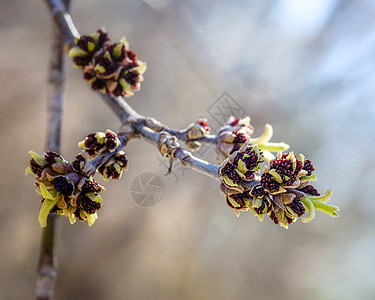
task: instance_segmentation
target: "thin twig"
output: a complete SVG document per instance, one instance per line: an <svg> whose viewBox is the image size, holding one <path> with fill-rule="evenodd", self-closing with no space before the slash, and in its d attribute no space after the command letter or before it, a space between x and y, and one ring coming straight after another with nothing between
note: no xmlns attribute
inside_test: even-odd
<svg viewBox="0 0 375 300"><path fill-rule="evenodd" d="M193 139L189 138L188 132L191 129L189 125L186 129L178 130L172 129L161 123L157 120L153 118L147 117L143 119L145 119L145 125L157 132L165 131L175 136L178 140L186 142L193 141L191 140ZM217 144L218 140L218 136L214 135L205 135L200 138L197 138L193 140L196 141L208 143Z"/></svg>
<svg viewBox="0 0 375 300"><path fill-rule="evenodd" d="M163 130L173 135L177 138L182 141L187 141L191 140L188 138L188 131L187 129L179 130L175 130L167 127ZM216 144L218 140L218 137L215 135L205 135L200 138L196 139L193 140L196 141L203 142L207 143Z"/></svg>
<svg viewBox="0 0 375 300"><path fill-rule="evenodd" d="M64 52L63 48L66 43L64 39L65 34L63 34L58 25L54 23L52 27L52 33L51 58L49 72L48 97L48 127L46 149L48 151L60 152L61 131L62 109L64 81L64 71L63 64ZM57 271L57 263L54 251L55 238L56 216L51 214L48 218L47 226L42 229L38 264L37 269L36 299L41 300L45 300L52 299ZM70 0L65 0L65 7L69 7Z"/></svg>
<svg viewBox="0 0 375 300"><path fill-rule="evenodd" d="M184 165L189 167L197 171L218 180L219 176L218 171L220 166L218 165L211 164L203 160L193 156L190 152L180 147L178 147L174 152L174 158L180 161ZM159 141L163 132L156 132L146 126L142 124L136 124L134 125L137 130L145 139L154 144L158 144Z"/></svg>

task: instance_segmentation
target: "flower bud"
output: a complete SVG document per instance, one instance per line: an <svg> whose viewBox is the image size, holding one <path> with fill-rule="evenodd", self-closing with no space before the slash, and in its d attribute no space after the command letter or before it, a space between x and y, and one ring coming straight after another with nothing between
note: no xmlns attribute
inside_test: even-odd
<svg viewBox="0 0 375 300"><path fill-rule="evenodd" d="M77 199L77 206L78 208L75 213L76 218L77 216L82 222L84 218L82 214L78 212L82 211L87 214L94 214L101 208L102 204L102 200L101 196L89 193L90 194L80 194Z"/></svg>
<svg viewBox="0 0 375 300"><path fill-rule="evenodd" d="M105 133L101 132L92 133L87 136L83 141L79 142L78 146L84 149L85 152L92 158L107 150L111 152L115 151L118 146L120 145L120 141L115 133L111 130L107 129Z"/></svg>
<svg viewBox="0 0 375 300"><path fill-rule="evenodd" d="M98 170L100 174L102 174L105 181L108 181L109 179L113 179L117 180L121 178L122 174L122 171L127 169L128 160L124 151L120 151L112 158L106 163L101 166L100 166Z"/></svg>
<svg viewBox="0 0 375 300"><path fill-rule="evenodd" d="M32 173L38 177L42 176L42 171L47 168L51 168L54 164L58 163L62 163L64 160L61 155L58 154L54 152L49 151L45 153L44 152L42 157L36 153L32 151L28 151L31 156L29 163L31 165L26 169L25 173L27 174L31 172Z"/></svg>
<svg viewBox="0 0 375 300"><path fill-rule="evenodd" d="M232 208L237 216L238 218L240 210L241 211L246 211L249 209L247 203L250 201L251 197L248 191L247 192L229 195L226 196L226 202L229 207Z"/></svg>
<svg viewBox="0 0 375 300"><path fill-rule="evenodd" d="M72 165L74 169L75 170L79 172L80 171L84 168L86 161L85 157L81 154L77 155L72 163Z"/></svg>
<svg viewBox="0 0 375 300"><path fill-rule="evenodd" d="M210 127L209 127L206 119L201 118L196 121L196 122L189 125L187 129L187 136L189 140L193 140L201 138L210 132Z"/></svg>
<svg viewBox="0 0 375 300"><path fill-rule="evenodd" d="M236 167L240 171L239 174L242 178L246 180L250 180L254 178L254 174L260 170L261 166L260 164L264 161L262 154L262 152L258 149L257 145L252 146L248 143L246 143L237 151L234 157L233 162Z"/></svg>
<svg viewBox="0 0 375 300"><path fill-rule="evenodd" d="M140 84L143 80L142 74L146 71L146 64L136 58L136 54L128 49L128 44L124 37L117 43L112 43L109 39L107 33L103 30L99 30L91 36L85 35L81 36L77 41L77 47L72 48L69 52L69 56L72 57L76 67L84 69L84 79L88 81L93 89L98 91L116 96L132 96L133 92L139 90Z"/></svg>
<svg viewBox="0 0 375 300"><path fill-rule="evenodd" d="M260 165L264 160L261 152L256 145L254 147L247 142L237 151L232 154L225 160L220 168L219 172L221 176L222 181L226 187L242 192L244 190L240 183L242 180L249 181L253 179L255 174L258 173L261 167Z"/></svg>
<svg viewBox="0 0 375 300"><path fill-rule="evenodd" d="M188 140L190 141L185 142L186 145L189 149L194 150L198 150L201 146L202 144L200 142L192 140Z"/></svg>
<svg viewBox="0 0 375 300"><path fill-rule="evenodd" d="M242 119L235 119L231 117L224 126L219 129L218 136L218 141L216 151L217 158L219 162L224 161L229 155L238 150L244 145L246 141L249 141L252 134L253 134L254 130L250 122L250 116Z"/></svg>
<svg viewBox="0 0 375 300"><path fill-rule="evenodd" d="M117 136L114 132L108 129L107 129L105 133L105 145L108 151L112 152L116 150L116 148L120 145L120 141Z"/></svg>
<svg viewBox="0 0 375 300"><path fill-rule="evenodd" d="M54 178L51 182L54 186L55 190L66 196L70 196L73 193L75 186L67 177L63 176L58 176Z"/></svg>
<svg viewBox="0 0 375 300"><path fill-rule="evenodd" d="M98 182L94 181L92 177L88 177L90 178L82 178L78 184L77 186L79 190L83 193L98 193L104 190L105 190L105 188L97 183Z"/></svg>
<svg viewBox="0 0 375 300"><path fill-rule="evenodd" d="M26 169L26 173L32 173L36 176L35 183L37 187L37 191L42 197L42 205L39 214L39 220L41 227L47 226L47 218L50 213L59 214L69 217L70 222L74 223L76 219L82 220L87 220L90 227L97 218L96 212L102 206L102 198L97 194L105 189L94 181L92 177L86 178L83 171L86 167L86 163L85 159L82 155L78 155L71 165L62 156L54 152L50 152L44 153L42 157L34 152L30 151L31 157L30 162L30 166ZM119 157L119 163L123 165L124 161Z"/></svg>
<svg viewBox="0 0 375 300"><path fill-rule="evenodd" d="M334 217L338 216L337 212L340 209L334 205L327 204L331 196L331 189L322 196L309 182L316 180L316 175L313 174L314 168L310 160L305 159L302 154L297 158L292 152L283 154L278 152L277 158L270 160L269 167L265 167L264 171L259 180L258 172L260 168L259 163L264 160L256 145L250 146L248 141L240 150L232 154L225 160L220 169L220 173L223 185L221 189L226 195L227 204L238 214L240 210L245 211L249 209L253 212L254 216L258 217L261 222L266 214L276 225L280 225L286 228L299 218L305 215L301 220L306 223L311 221L315 216L315 211L317 210ZM251 189L243 186L241 180L248 180L250 179L255 180L256 184Z"/></svg>

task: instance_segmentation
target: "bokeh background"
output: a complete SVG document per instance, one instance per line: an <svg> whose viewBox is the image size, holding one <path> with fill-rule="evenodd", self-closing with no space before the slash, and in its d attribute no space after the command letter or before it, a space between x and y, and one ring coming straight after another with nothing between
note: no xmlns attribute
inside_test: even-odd
<svg viewBox="0 0 375 300"><path fill-rule="evenodd" d="M199 117L207 117L215 129L221 124L209 114L209 109L225 91L252 119L256 136L261 134L266 123L274 125L274 141L288 142L296 153L303 153L314 162L320 180L315 184L322 193L330 187L334 190L332 202L341 207L340 218L333 219L319 212L312 223L304 224L299 221L286 230L265 219L262 224L248 212L238 217L227 207L215 181L196 172L175 167L171 176L163 176L166 170L156 149L143 141L132 141L127 148L130 167L119 182L108 182L103 196L105 203L94 226L88 229L87 223L70 224L63 216L58 220L57 251L59 267L55 299L375 299L375 233L373 188L375 183L374 143L375 115L375 2L371 0L266 0L259 1L137 0L81 0L72 2L72 16L80 33L91 33L103 25L116 41L126 34L131 47L148 65L142 90L128 101L141 114L152 116L175 128L183 128ZM43 152L46 139L46 87L50 42L50 17L44 1L1 0L0 5L0 171L0 299L33 299L40 232L37 216L40 205L38 195L33 192L33 177L23 175L28 161L28 150ZM108 128L117 129L120 124L110 110L81 78L81 73L67 60L67 75L62 138L62 154L70 161L79 151L77 143L89 133ZM139 207L130 197L130 187L133 180L146 171L162 177L166 189L162 201L152 208ZM214 162L213 150L208 147L207 152L196 154Z"/></svg>

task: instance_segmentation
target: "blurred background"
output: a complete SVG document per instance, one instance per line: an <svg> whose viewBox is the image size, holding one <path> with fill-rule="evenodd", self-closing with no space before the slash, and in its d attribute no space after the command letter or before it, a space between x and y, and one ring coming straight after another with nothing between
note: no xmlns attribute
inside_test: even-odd
<svg viewBox="0 0 375 300"><path fill-rule="evenodd" d="M334 192L331 202L340 206L340 218L333 219L319 212L311 224L295 223L287 230L276 226L266 217L262 224L250 213L242 213L239 218L227 207L215 181L198 173L175 166L170 176L164 176L166 169L156 148L140 140L130 142L126 149L130 167L120 181L104 183L107 189L103 194L105 203L94 226L89 228L86 222L72 225L63 217L58 219L57 250L59 268L55 293L57 299L177 299L375 299L375 232L373 188L375 184L374 142L375 116L375 2L370 0L293 0L233 1L165 0L123 1L72 0L72 15L80 34L89 34L104 26L114 41L126 35L132 49L148 64L142 89L127 101L141 114L154 117L174 128L183 128L200 117L206 117L215 129L221 125L220 114L215 114L224 96L237 108L237 113L251 116L256 136L261 134L266 123L274 125L274 141L285 141L297 153L303 153L313 161L319 180L315 185L321 193L332 187ZM0 299L33 299L40 232L37 216L40 206L39 197L34 191L32 176L23 176L30 148L39 153L44 151L46 136L47 71L49 58L51 20L44 1L1 1L0 6L0 139L0 168L2 172L0 183ZM82 79L82 74L66 59L67 74L62 137L62 153L70 162L79 151L77 143L89 133L109 128L116 130L120 124L110 110ZM131 184L141 173L156 173L165 185L164 196L158 204L149 208L138 206L130 196ZM196 155L215 163L212 147L207 147Z"/></svg>

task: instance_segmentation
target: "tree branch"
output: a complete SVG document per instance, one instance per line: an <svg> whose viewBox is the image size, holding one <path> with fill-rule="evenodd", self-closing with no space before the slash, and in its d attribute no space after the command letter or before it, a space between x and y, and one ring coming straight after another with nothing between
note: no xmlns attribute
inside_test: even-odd
<svg viewBox="0 0 375 300"><path fill-rule="evenodd" d="M171 137L173 136L184 141L188 141L187 133L186 129L182 130L174 130L167 127L158 121L152 118L147 118L139 114L121 97L115 97L111 95L99 93L102 98L115 114L123 125L130 125L144 138L155 145L158 145L162 136L168 133ZM169 155L162 154L172 159L174 158L178 160L183 164L197 171L207 175L220 181L220 177L218 171L220 166L209 163L201 159L195 157L188 151L178 145L179 146L175 146ZM70 16L65 10L60 0L44 0L46 1L57 24L65 34L66 38L65 40L70 41L72 36L78 37L79 35ZM217 136L209 135L195 140L217 144ZM252 186L257 182L244 182L244 186L251 184ZM65 48L68 49L74 45L67 43Z"/></svg>
<svg viewBox="0 0 375 300"><path fill-rule="evenodd" d="M191 168L199 172L218 180L219 176L218 171L220 166L218 165L211 164L201 159L195 157L188 151L178 146L173 153L173 158L179 160L182 164ZM156 132L154 131L143 124L139 123L134 125L136 129L145 139L154 144L159 144L161 140L163 134L167 133L170 136L166 138L170 138L173 136L166 131Z"/></svg>
<svg viewBox="0 0 375 300"><path fill-rule="evenodd" d="M67 9L69 5L67 0L62 1L60 0L45 0L45 1L49 8L53 18L56 24L55 25L60 29L62 33L62 38L65 46L67 50L75 44L75 38L79 38L80 36L77 30Z"/></svg>
<svg viewBox="0 0 375 300"><path fill-rule="evenodd" d="M63 39L66 34L61 31L59 25L53 23L52 30L52 39L48 86L48 127L46 149L48 151L60 152L61 131L62 109L64 81L64 72L63 63L64 53L63 48L67 41ZM54 285L57 272L57 263L54 251L55 238L56 216L51 214L48 218L47 226L42 229L40 245L39 258L37 268L36 299L41 300L47 300L53 298ZM65 0L66 7L69 7L70 0Z"/></svg>
<svg viewBox="0 0 375 300"><path fill-rule="evenodd" d="M146 126L147 126L157 132L165 131L173 135L178 139L185 142L192 141L189 137L188 134L190 128L188 127L184 129L180 130L178 130L172 129L161 123L157 120L153 118L147 117L145 118ZM194 141L196 141L210 143L216 144L219 138L215 135L205 135L200 138L194 139Z"/></svg>

